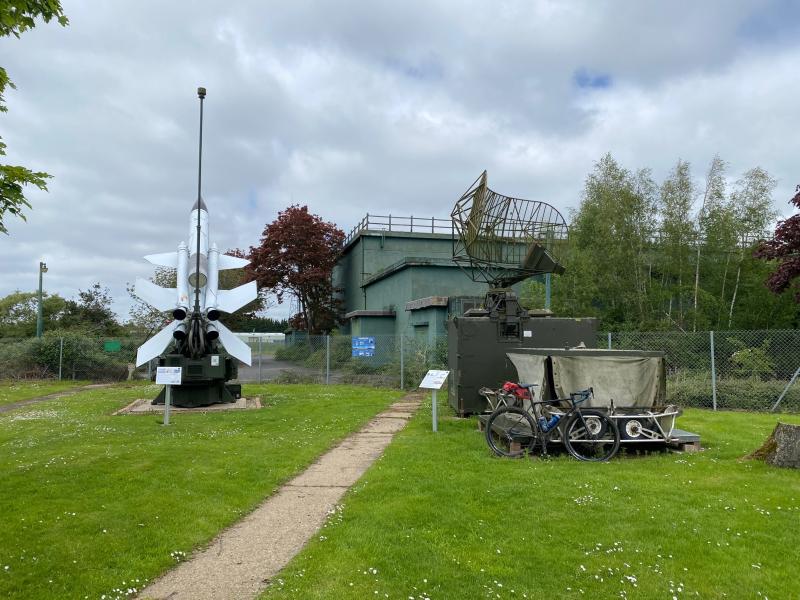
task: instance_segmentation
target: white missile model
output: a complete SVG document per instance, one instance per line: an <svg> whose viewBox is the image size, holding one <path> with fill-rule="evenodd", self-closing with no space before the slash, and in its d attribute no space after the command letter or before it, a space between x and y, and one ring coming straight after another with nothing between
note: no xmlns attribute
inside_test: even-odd
<svg viewBox="0 0 800 600"><path fill-rule="evenodd" d="M201 353L200 343L205 339L212 341L218 338L229 354L247 364L251 364L251 349L218 320L221 312L232 313L257 298L257 285L253 281L231 290L218 290L218 271L242 268L249 263L246 259L220 254L216 244L208 245L208 211L201 197L193 206L190 218L190 244L180 243L176 252L148 255L143 257L154 265L177 269L177 288L164 288L142 278L136 278L135 294L157 309L163 311L172 311L173 321L138 349L136 365L139 366L160 355L173 339L197 348L197 354ZM198 303L199 315L190 311L190 289L199 293ZM199 244L196 224L199 220ZM190 248L196 251L189 254Z"/></svg>
<svg viewBox="0 0 800 600"><path fill-rule="evenodd" d="M219 270L244 268L250 261L242 258L221 254L215 244L209 245L209 213L200 193L200 168L198 174L198 197L190 213L189 245L183 242L178 245L177 251L144 256L153 265L177 269L177 288L165 288L138 277L135 286L135 294L160 311L171 311L175 320L138 348L136 363L137 367L161 355L174 340L180 353L192 358L198 358L209 352L209 345L218 340L229 354L247 365L251 364L251 349L218 320L221 312L232 313L257 298L257 284L253 281L230 290L218 290ZM202 158L202 101L205 96L205 88L198 88L201 103L200 122L200 162Z"/></svg>

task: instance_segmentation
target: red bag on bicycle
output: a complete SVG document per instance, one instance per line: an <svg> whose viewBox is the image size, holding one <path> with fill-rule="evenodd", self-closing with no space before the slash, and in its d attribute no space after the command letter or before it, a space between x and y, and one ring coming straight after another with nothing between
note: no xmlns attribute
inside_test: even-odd
<svg viewBox="0 0 800 600"><path fill-rule="evenodd" d="M521 400L530 399L530 396L527 389L524 388L513 382L508 381L503 384L502 389L504 392L513 394L516 397Z"/></svg>

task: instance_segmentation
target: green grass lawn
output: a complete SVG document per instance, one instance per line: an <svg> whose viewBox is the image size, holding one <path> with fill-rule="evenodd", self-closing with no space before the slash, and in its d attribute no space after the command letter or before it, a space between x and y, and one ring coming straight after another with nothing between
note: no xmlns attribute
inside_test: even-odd
<svg viewBox="0 0 800 600"><path fill-rule="evenodd" d="M773 599L800 598L797 562L800 532L800 472L738 459L761 444L779 417L772 415L688 410L678 426L701 434L706 451L694 454L665 453L619 458L605 464L587 464L565 457L547 460L493 458L474 420L441 419L439 434L430 433L430 402L350 492L324 528L265 591L263 598L390 598L394 599L529 598L734 598ZM781 415L780 419L800 424L800 417Z"/></svg>
<svg viewBox="0 0 800 600"><path fill-rule="evenodd" d="M0 406L36 397L43 396L88 384L90 382L66 380L61 381L55 380L23 381L4 381L0 380Z"/></svg>
<svg viewBox="0 0 800 600"><path fill-rule="evenodd" d="M0 415L0 597L33 598L82 598L117 597L168 569L176 561L254 508L286 480L303 469L327 448L359 427L402 394L396 391L343 386L245 386L246 395L261 395L266 408L256 411L173 415L169 427L161 426L161 416L109 416L113 411L140 397L154 397L160 386L134 385L82 392L71 397L43 402Z"/></svg>

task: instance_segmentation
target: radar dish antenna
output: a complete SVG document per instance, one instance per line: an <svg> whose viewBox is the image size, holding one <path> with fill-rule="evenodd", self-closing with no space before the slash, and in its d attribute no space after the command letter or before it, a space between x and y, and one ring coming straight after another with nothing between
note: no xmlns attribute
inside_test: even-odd
<svg viewBox="0 0 800 600"><path fill-rule="evenodd" d="M566 239L568 230L565 219L555 207L543 202L510 197L495 192L488 187L487 172L483 172L456 203L451 215L457 236L454 240L453 260L475 281L488 283L492 289L506 288L532 276L549 273L562 274L565 269L554 254L554 241Z"/></svg>

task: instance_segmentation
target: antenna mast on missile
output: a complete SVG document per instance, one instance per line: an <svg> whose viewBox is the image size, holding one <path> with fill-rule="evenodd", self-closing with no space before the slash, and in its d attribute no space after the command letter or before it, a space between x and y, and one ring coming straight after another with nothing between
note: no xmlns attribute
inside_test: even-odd
<svg viewBox="0 0 800 600"><path fill-rule="evenodd" d="M196 271L197 275L195 278L195 305L194 309L195 315L195 319L200 313L200 253L201 247L200 238L201 234L200 211L200 207L202 204L201 190L202 178L202 145L203 123L203 107L206 90L204 87L198 87L197 91L200 102L199 141L198 164L198 182L197 203L198 209L197 213L196 234L197 239L196 250Z"/></svg>

